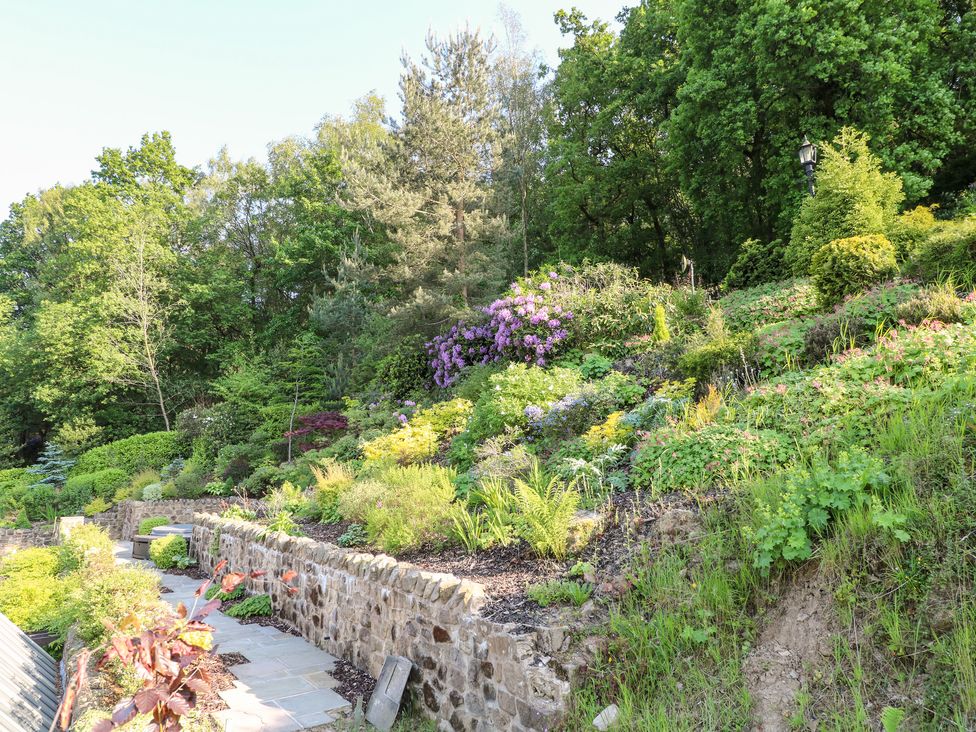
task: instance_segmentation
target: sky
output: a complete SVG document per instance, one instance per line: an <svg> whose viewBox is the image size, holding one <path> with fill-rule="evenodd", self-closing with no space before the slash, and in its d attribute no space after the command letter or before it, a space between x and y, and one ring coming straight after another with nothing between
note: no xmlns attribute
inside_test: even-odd
<svg viewBox="0 0 976 732"><path fill-rule="evenodd" d="M420 56L428 29L444 34L466 26L500 34L498 0L275 0L0 0L0 88L5 109L0 116L0 217L5 217L10 203L56 183L75 184L87 179L102 148L136 146L144 132L170 130L179 161L187 165L203 165L225 144L233 158L264 157L268 143L294 134L309 135L324 114L347 114L354 99L374 90L386 98L388 113L398 110L397 87L402 52ZM520 14L530 45L538 48L546 62L556 65L559 47L567 44L553 21L555 10L576 6L590 18L612 21L627 0L509 0L506 4Z"/></svg>

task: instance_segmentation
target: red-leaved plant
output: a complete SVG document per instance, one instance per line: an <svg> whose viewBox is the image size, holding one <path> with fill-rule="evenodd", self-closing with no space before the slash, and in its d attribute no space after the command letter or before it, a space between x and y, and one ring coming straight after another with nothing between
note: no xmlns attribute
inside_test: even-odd
<svg viewBox="0 0 976 732"><path fill-rule="evenodd" d="M167 614L151 628L143 628L134 613L126 617L113 634L109 647L95 667L100 670L115 659L134 670L143 681L143 688L134 695L116 706L110 719L100 721L93 728L93 732L108 732L127 723L139 714L151 714L152 718L146 728L147 732L175 732L182 729L181 720L196 704L198 695L209 690L209 677L200 665L201 660L213 647L213 627L204 622L204 618L221 606L221 600L212 599L197 610L197 605L228 563L224 559L215 566L212 577L203 582L196 591L193 608L189 610L180 602L175 615ZM62 730L67 730L78 692L84 683L88 657L87 649L79 657L77 669L68 684L58 715ZM261 570L248 573L229 572L219 581L223 593L232 593L247 577L256 578L267 574ZM289 584L298 576L292 569L283 574L282 579L291 595L298 591Z"/></svg>

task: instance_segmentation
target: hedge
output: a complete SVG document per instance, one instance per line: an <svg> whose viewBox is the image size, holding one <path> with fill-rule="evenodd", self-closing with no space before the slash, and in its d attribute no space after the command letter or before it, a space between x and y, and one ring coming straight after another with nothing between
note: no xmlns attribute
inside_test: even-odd
<svg viewBox="0 0 976 732"><path fill-rule="evenodd" d="M83 453L72 470L72 476L92 473L111 468L120 469L130 477L143 470L158 469L169 463L178 456L180 436L178 432L157 432L134 436L103 445Z"/></svg>

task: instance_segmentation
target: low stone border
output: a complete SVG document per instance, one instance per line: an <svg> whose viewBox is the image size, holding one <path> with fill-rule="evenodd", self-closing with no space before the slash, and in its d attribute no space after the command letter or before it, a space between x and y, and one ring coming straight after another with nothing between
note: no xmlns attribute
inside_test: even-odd
<svg viewBox="0 0 976 732"><path fill-rule="evenodd" d="M439 729L484 732L491 730L554 730L565 713L574 672L582 666L580 659L570 655L571 637L567 627L530 628L486 620L478 614L486 599L482 585L449 575L424 571L388 556L357 552L307 538L274 533L262 537L263 526L199 513L195 518L191 551L204 571L209 573L220 559L227 559L229 570L243 572L266 570L267 575L246 581L250 591L271 594L275 611L312 643L363 668L377 677L388 654L407 656L415 664L410 683L427 715L440 720ZM277 578L290 569L297 572L297 592L291 595Z"/></svg>
<svg viewBox="0 0 976 732"><path fill-rule="evenodd" d="M9 553L23 548L50 546L56 543L54 525L37 525L27 529L0 529L0 557Z"/></svg>

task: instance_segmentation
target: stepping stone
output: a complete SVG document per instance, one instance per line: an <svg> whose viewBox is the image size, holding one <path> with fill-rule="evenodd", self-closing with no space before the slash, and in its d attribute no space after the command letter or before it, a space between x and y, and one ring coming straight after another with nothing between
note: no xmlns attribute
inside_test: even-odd
<svg viewBox="0 0 976 732"><path fill-rule="evenodd" d="M317 690L275 700L276 704L293 715L300 715L327 712L351 706L347 701L330 689L317 689Z"/></svg>
<svg viewBox="0 0 976 732"><path fill-rule="evenodd" d="M301 676L315 687L321 689L335 689L340 683L330 674L324 671L308 674Z"/></svg>
<svg viewBox="0 0 976 732"><path fill-rule="evenodd" d="M305 692L314 690L311 684L303 678L298 676L286 676L282 678L268 678L263 680L241 679L247 685L249 692L264 700L273 701Z"/></svg>

